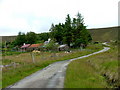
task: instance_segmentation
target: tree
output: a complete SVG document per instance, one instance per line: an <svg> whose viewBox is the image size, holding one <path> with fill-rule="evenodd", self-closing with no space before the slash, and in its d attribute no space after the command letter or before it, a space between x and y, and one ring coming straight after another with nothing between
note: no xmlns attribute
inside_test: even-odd
<svg viewBox="0 0 120 90"><path fill-rule="evenodd" d="M73 36L74 38L74 42L75 44L74 43L75 46L76 47L81 47L79 46L84 45L86 48L87 45L92 39L90 34L87 30L85 25L84 24L84 19L80 13L77 14L77 19L75 19L77 20L73 19L73 23L77 25L73 25L77 27L74 28Z"/></svg>
<svg viewBox="0 0 120 90"><path fill-rule="evenodd" d="M55 29L56 31L55 36L56 40L60 45L62 43L63 37L63 28L61 23L57 24L59 25L55 25Z"/></svg>
<svg viewBox="0 0 120 90"><path fill-rule="evenodd" d="M63 39L64 43L66 43L69 47L70 45L70 44L72 41L72 26L71 19L68 13L65 23L64 32Z"/></svg>
<svg viewBox="0 0 120 90"><path fill-rule="evenodd" d="M60 23L59 24L54 26L54 24L52 24L50 30L48 30L52 32L50 32L50 36L52 39L60 44L62 43L63 37L63 30L64 28L63 27L64 25Z"/></svg>
<svg viewBox="0 0 120 90"><path fill-rule="evenodd" d="M19 32L17 37L14 42L15 47L17 45L19 46L24 45L22 44L26 42L25 33Z"/></svg>
<svg viewBox="0 0 120 90"><path fill-rule="evenodd" d="M79 47L83 45L84 43L84 46L88 46L87 45L92 39L91 35L90 34L87 30L85 25L84 24L84 19L80 13L79 12L76 16L78 17L74 18L71 20L70 15L68 14L65 21L65 24L62 24L60 23L56 25L52 24L50 30L50 37L56 41L59 42L60 45L60 42L64 42L63 43L68 45L69 47L71 43L72 44L73 44L74 47Z"/></svg>
<svg viewBox="0 0 120 90"><path fill-rule="evenodd" d="M39 34L38 35L38 41L43 41L43 42L48 40L49 36L50 37L49 33L41 33Z"/></svg>
<svg viewBox="0 0 120 90"><path fill-rule="evenodd" d="M27 32L26 37L26 43L31 44L35 43L37 40L37 35L33 32Z"/></svg>
<svg viewBox="0 0 120 90"><path fill-rule="evenodd" d="M77 27L79 27L82 23L84 26L84 19L80 13L78 11L77 18Z"/></svg>

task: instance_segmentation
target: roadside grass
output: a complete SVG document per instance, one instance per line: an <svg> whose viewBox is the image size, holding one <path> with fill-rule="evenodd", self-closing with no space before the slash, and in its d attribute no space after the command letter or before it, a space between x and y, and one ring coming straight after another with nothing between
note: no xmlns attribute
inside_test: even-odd
<svg viewBox="0 0 120 90"><path fill-rule="evenodd" d="M70 64L67 70L66 75L64 86L64 88L103 88L107 87L107 83L106 83L104 78L101 76L96 73L98 72L95 72L93 68L87 63L86 62L85 60L76 60L78 61L74 61L71 63Z"/></svg>
<svg viewBox="0 0 120 90"><path fill-rule="evenodd" d="M105 52L88 57L83 59L77 60L74 61L69 64L66 72L66 76L64 86L66 88L109 88L118 87L120 86L120 82L118 80L118 48L115 46L111 46L111 49Z"/></svg>
<svg viewBox="0 0 120 90"><path fill-rule="evenodd" d="M87 45L89 46L85 49L81 50L75 49L71 51L73 52L69 53L61 52L55 53L47 52L43 52L40 54L35 54L35 63L32 62L32 59L30 53L25 53L17 55L6 56L5 59L6 60L8 60L7 63L9 63L9 62L9 58L11 62L14 62L19 63L18 65L14 67L15 66L11 66L9 67L3 68L2 79L2 88L4 88L16 82L33 73L39 70L40 70L45 67L52 63L56 62L57 61L67 60L78 57L89 54L96 51L100 50L104 47L100 44L95 44L97 45L92 44L91 45ZM5 64L7 62L2 62Z"/></svg>

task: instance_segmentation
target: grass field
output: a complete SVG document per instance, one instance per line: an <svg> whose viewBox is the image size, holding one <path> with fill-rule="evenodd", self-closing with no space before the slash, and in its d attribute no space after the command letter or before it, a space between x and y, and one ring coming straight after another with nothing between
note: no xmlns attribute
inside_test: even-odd
<svg viewBox="0 0 120 90"><path fill-rule="evenodd" d="M11 64L13 62L17 63L17 66L14 67L14 66L3 68L2 79L2 86L3 88L12 84L29 75L45 67L54 62L59 61L66 60L77 57L92 53L93 52L97 51L103 48L104 47L100 44L95 44L97 45L91 44L93 45L88 45L88 47L87 48L82 50L78 49L72 50L72 52L71 53L59 52L55 53L47 52L43 52L40 54L33 55L35 56L35 63L33 63L31 56L31 54L29 53L25 53L17 55L4 56L3 63L4 64Z"/></svg>
<svg viewBox="0 0 120 90"><path fill-rule="evenodd" d="M66 73L66 77L64 87L67 88L105 88L120 87L120 82L118 80L118 49L117 47L112 45L110 50L106 52L95 55L82 59L71 62L68 66Z"/></svg>

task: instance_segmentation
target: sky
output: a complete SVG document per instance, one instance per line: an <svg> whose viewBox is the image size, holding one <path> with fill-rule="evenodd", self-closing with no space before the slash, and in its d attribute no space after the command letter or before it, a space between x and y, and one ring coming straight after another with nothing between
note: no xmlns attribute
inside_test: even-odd
<svg viewBox="0 0 120 90"><path fill-rule="evenodd" d="M22 32L26 33L32 31L36 33L48 32L50 28L52 23L54 24L63 23L65 22L65 17L66 19L67 14L70 14L71 19L72 18L76 17L77 12L81 13L84 18L84 22L88 29L89 28L98 28L107 27L118 26L118 3L120 0L0 0L0 36L7 36L14 35L18 35L18 32Z"/></svg>

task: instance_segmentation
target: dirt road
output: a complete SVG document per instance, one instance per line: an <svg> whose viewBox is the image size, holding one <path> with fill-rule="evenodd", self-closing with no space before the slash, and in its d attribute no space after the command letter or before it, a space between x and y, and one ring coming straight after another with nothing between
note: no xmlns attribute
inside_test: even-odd
<svg viewBox="0 0 120 90"><path fill-rule="evenodd" d="M64 87L64 83L65 73L67 66L71 61L87 57L95 54L109 50L111 48L105 47L104 48L104 49L100 51L87 55L80 57L68 60L58 62L51 64L45 68L25 78L21 80L13 85L12 85L7 88L62 88Z"/></svg>

